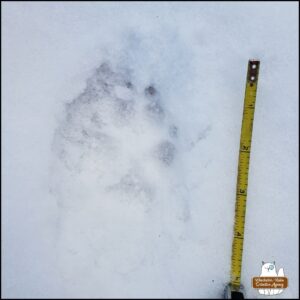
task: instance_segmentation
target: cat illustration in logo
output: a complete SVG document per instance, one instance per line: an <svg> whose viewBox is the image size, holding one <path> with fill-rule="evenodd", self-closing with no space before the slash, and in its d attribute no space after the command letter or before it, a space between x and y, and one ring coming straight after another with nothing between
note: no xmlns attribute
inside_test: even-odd
<svg viewBox="0 0 300 300"><path fill-rule="evenodd" d="M284 273L283 268L280 268L278 272L278 274L276 270L275 261L273 262L267 262L262 261L262 264L260 277L284 277ZM275 295L280 294L284 291L281 289L259 289L258 292L263 295Z"/></svg>

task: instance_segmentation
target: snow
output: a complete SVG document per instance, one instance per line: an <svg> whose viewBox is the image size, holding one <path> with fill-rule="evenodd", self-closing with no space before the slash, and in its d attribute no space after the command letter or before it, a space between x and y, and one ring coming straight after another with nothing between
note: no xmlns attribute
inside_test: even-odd
<svg viewBox="0 0 300 300"><path fill-rule="evenodd" d="M249 58L260 58L261 64L251 154L242 280L248 297L259 298L259 293L251 287L251 278L260 274L261 262L276 262L277 269L283 268L290 286L275 298L298 298L298 126L298 7L297 3L269 2L259 3L181 2L171 3L67 2L37 3L5 2L2 7L3 27L2 130L3 136L2 227L3 297L19 298L80 297L103 298L107 297L220 298L229 279L238 153L247 62Z"/></svg>

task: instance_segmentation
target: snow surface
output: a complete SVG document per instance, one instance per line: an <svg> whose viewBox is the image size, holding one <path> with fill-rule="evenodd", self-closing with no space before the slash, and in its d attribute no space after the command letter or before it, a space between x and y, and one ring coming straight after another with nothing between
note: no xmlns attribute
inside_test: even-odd
<svg viewBox="0 0 300 300"><path fill-rule="evenodd" d="M222 298L223 290L229 279L238 152L247 62L249 58L260 58L261 64L252 146L242 278L248 297L259 298L258 292L251 288L251 278L260 274L261 261L275 261L278 269L282 267L289 280L289 288L275 298L298 297L298 95L298 4L285 2L239 3L202 2L152 3L59 2L45 3L4 2L2 6L3 27L2 128L3 137L2 182L2 253L3 297L35 298L56 297L159 297Z"/></svg>

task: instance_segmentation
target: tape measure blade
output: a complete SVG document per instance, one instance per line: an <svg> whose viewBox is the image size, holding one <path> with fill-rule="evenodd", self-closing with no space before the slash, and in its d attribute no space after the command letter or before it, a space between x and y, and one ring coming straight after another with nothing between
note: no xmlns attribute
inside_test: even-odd
<svg viewBox="0 0 300 300"><path fill-rule="evenodd" d="M246 209L248 182L248 178L250 157L252 136L254 116L256 97L257 86L260 63L258 60L249 60L248 66L244 102L242 123L240 139L240 144L237 181L236 198L235 210L234 231L231 262L231 284L236 287L239 287L241 283L241 274L244 236L244 230Z"/></svg>

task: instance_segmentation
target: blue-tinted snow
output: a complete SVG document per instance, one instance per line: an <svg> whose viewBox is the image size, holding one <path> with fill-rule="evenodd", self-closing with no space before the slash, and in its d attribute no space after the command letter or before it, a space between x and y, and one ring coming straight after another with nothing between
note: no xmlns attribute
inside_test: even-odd
<svg viewBox="0 0 300 300"><path fill-rule="evenodd" d="M193 297L220 297L229 277L238 151L247 60L259 57L261 64L251 158L243 271L243 281L248 297L260 297L251 286L251 278L260 274L261 261L275 261L289 279L289 288L276 298L298 297L298 126L298 52L298 5L291 3L94 3L3 3L3 100L2 104L3 146L3 192L2 196L3 220L3 297Z"/></svg>

